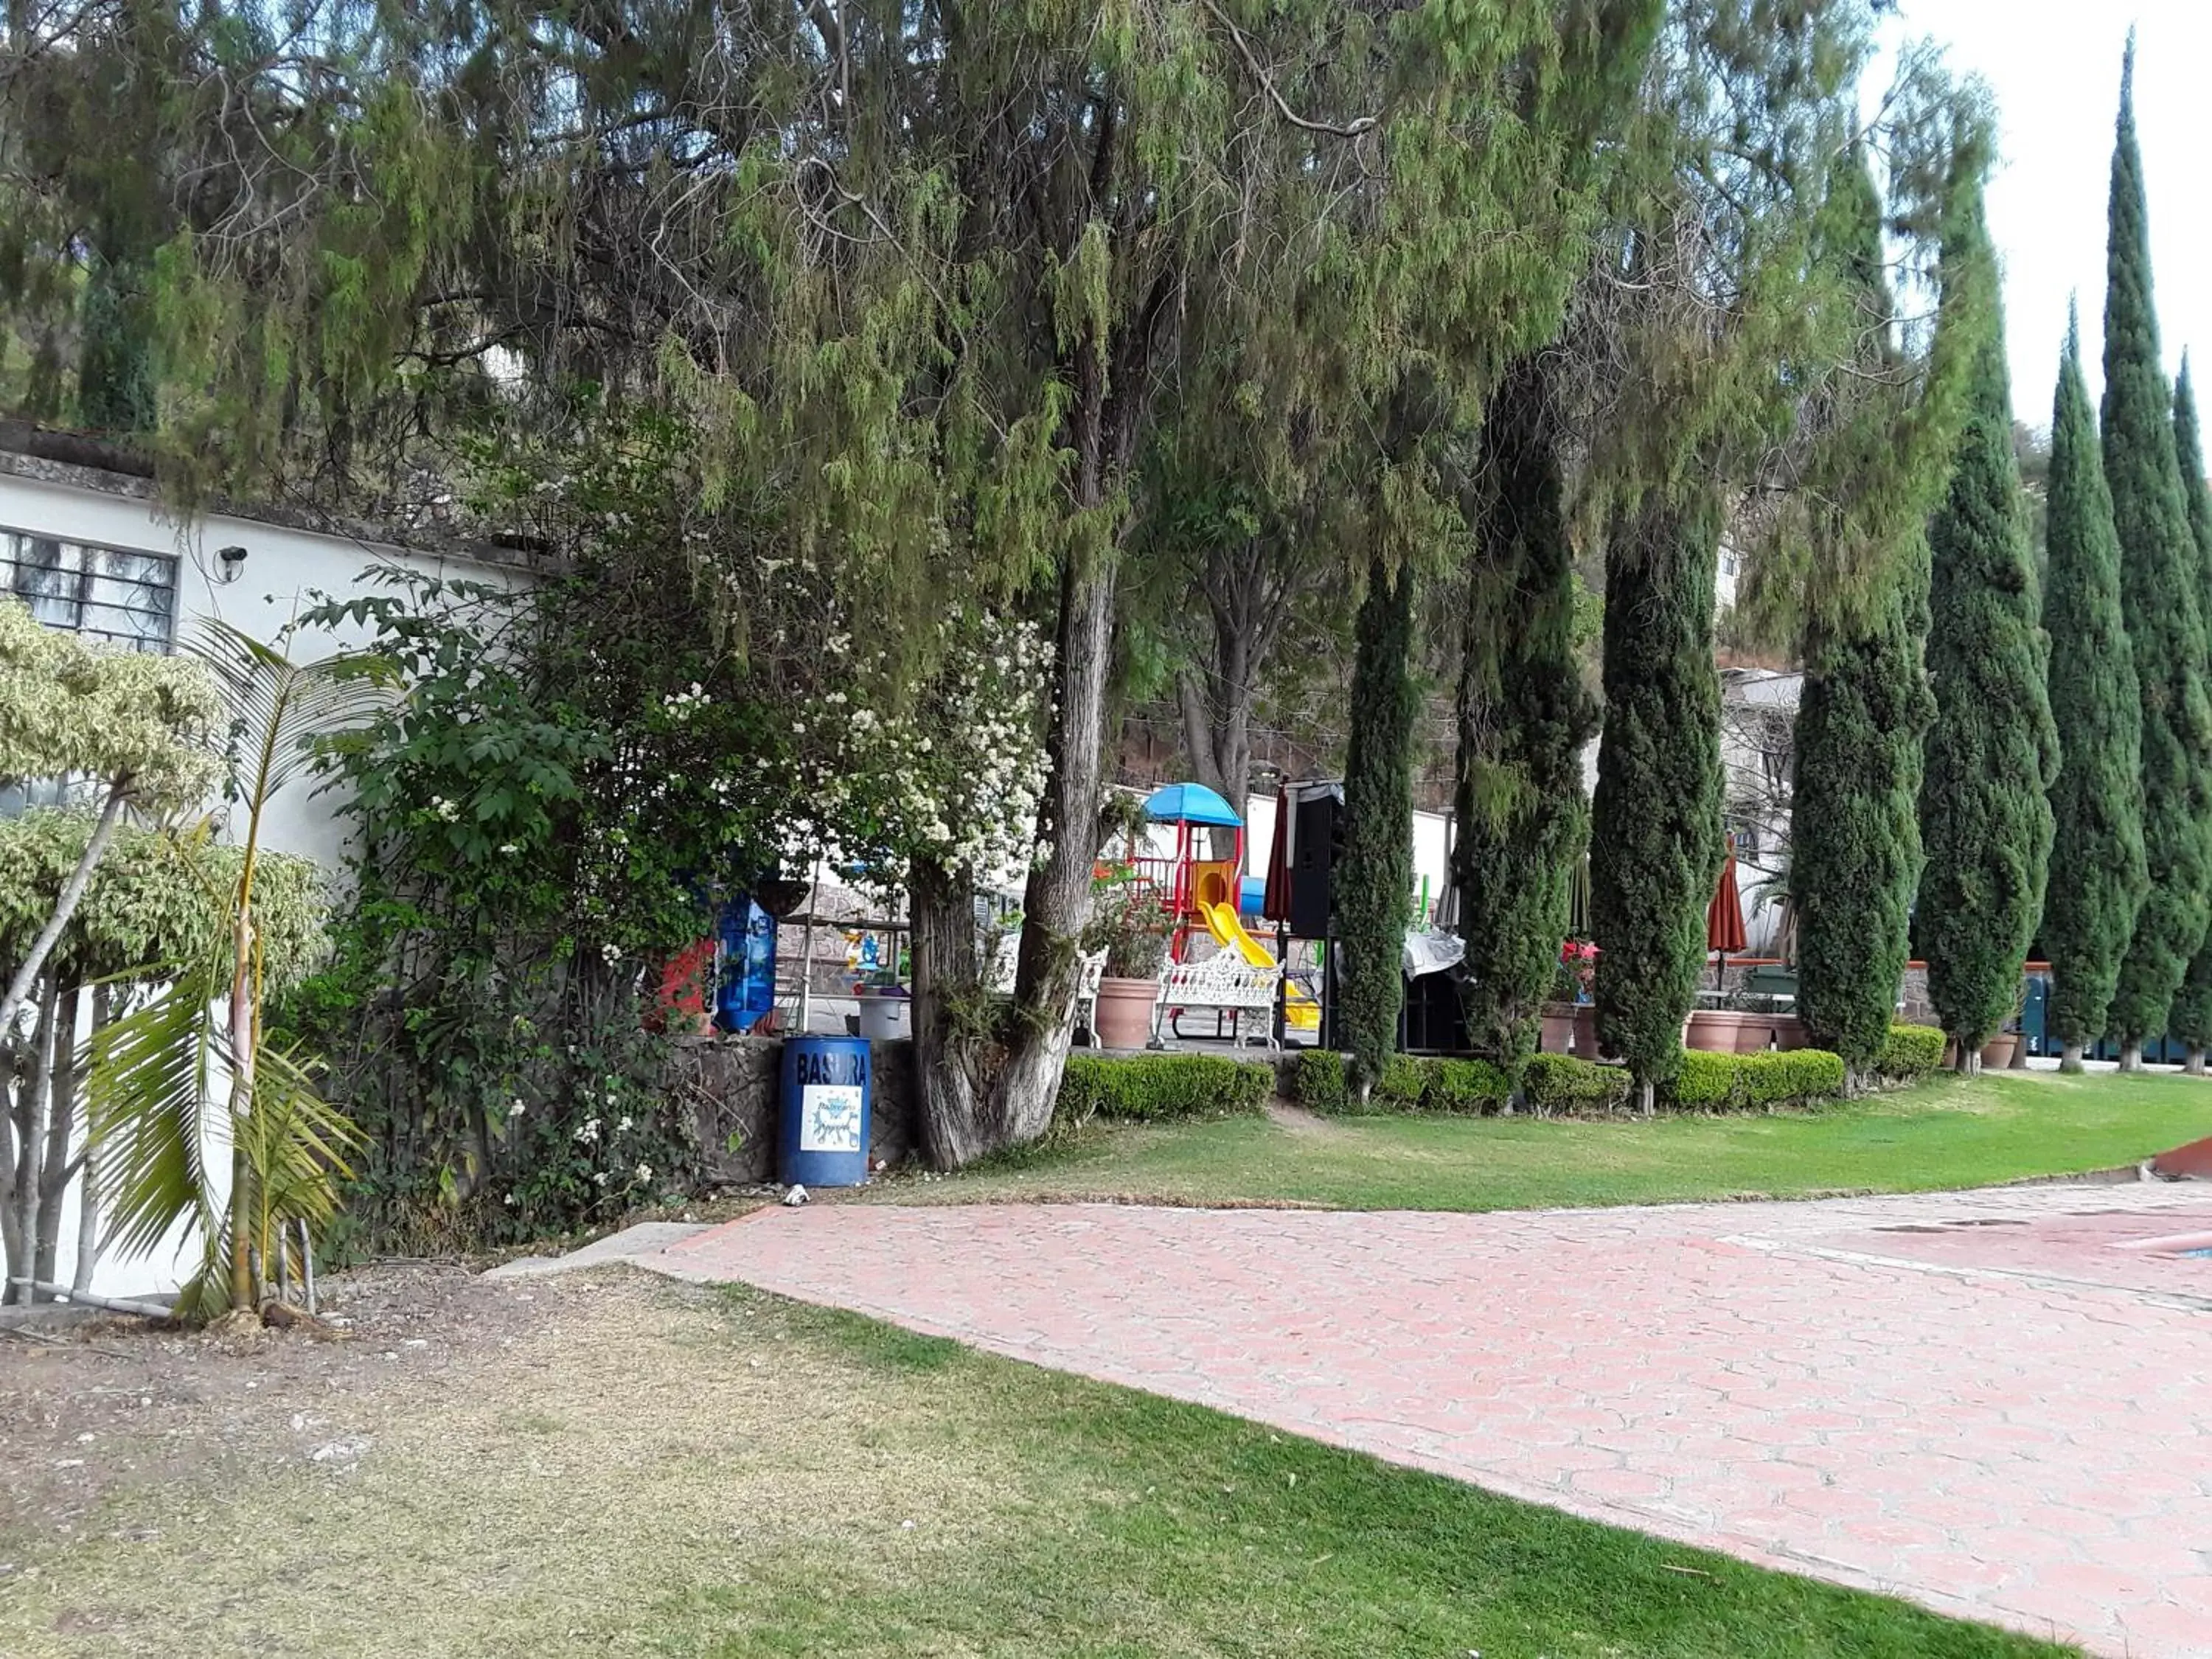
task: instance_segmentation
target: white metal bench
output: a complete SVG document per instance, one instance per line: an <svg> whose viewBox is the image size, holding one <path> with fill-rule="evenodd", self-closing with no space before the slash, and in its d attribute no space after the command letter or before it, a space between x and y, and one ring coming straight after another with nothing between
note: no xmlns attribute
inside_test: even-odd
<svg viewBox="0 0 2212 1659"><path fill-rule="evenodd" d="M1178 1039L1182 1036L1176 1021L1186 1012L1213 1011L1218 1036L1221 1015L1231 1016L1231 1041L1240 1044L1249 1039L1277 1048L1273 1018L1282 974L1279 966L1249 964L1224 951L1200 962L1170 964L1164 974L1153 1013L1152 1033L1155 1045L1162 1041L1162 1027ZM1243 1020L1249 1013L1260 1016L1257 1033L1247 1033Z"/></svg>

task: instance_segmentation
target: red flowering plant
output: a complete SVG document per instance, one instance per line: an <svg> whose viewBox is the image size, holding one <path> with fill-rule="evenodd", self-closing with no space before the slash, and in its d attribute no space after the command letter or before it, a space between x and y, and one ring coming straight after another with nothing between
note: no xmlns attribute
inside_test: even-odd
<svg viewBox="0 0 2212 1659"><path fill-rule="evenodd" d="M1553 1000L1563 1002L1589 1003L1593 1000L1593 989L1598 948L1593 942L1571 938L1563 941L1554 979Z"/></svg>

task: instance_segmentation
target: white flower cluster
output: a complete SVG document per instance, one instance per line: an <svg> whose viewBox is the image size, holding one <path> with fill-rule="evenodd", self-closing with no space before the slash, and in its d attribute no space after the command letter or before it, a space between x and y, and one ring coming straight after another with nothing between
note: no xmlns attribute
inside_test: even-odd
<svg viewBox="0 0 2212 1659"><path fill-rule="evenodd" d="M1017 881L1036 855L1036 820L1046 781L1045 725L1052 647L1031 624L956 608L940 624L943 667L909 706L888 711L849 704L848 690L827 690L794 723L794 735L804 737L810 724L823 744L817 757L802 764L799 792L810 807L808 830L821 845L872 848L871 856L899 863L921 858L991 886ZM903 876L903 867L878 870L885 877Z"/></svg>
<svg viewBox="0 0 2212 1659"><path fill-rule="evenodd" d="M700 708L710 703L713 698L699 683L693 682L687 691L680 691L665 696L661 701L662 708L672 722L678 724L685 723Z"/></svg>
<svg viewBox="0 0 2212 1659"><path fill-rule="evenodd" d="M440 820L450 823L458 821L461 810L459 803L440 795L434 795L429 801L429 808Z"/></svg>

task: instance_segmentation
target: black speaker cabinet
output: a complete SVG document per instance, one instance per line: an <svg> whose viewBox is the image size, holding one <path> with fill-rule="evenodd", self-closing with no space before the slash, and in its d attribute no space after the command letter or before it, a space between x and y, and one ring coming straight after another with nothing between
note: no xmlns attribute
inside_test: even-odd
<svg viewBox="0 0 2212 1659"><path fill-rule="evenodd" d="M1333 908L1333 871L1342 846L1343 806L1338 790L1330 787L1302 797L1293 805L1294 829L1291 863L1290 933L1299 939L1317 939L1328 937Z"/></svg>

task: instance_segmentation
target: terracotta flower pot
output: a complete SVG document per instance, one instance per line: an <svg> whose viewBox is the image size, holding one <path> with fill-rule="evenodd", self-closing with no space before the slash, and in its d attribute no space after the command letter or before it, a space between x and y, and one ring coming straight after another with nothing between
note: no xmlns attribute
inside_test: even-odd
<svg viewBox="0 0 2212 1659"><path fill-rule="evenodd" d="M1579 1059L1592 1062L1597 1060L1596 1018L1594 1004L1581 1003L1575 1006L1572 1017L1573 1054Z"/></svg>
<svg viewBox="0 0 2212 1659"><path fill-rule="evenodd" d="M1568 1051L1570 1039L1575 1029L1575 1005L1554 1002L1543 1005L1540 1016L1540 1048L1546 1053L1563 1054Z"/></svg>
<svg viewBox="0 0 2212 1659"><path fill-rule="evenodd" d="M1684 1044L1690 1049L1718 1053L1740 1053L1744 1039L1743 1026L1747 1018L1757 1021L1756 1030L1759 1044L1763 1048L1766 1031L1764 1017L1747 1016L1738 1011L1702 1008L1692 1011L1685 1024Z"/></svg>
<svg viewBox="0 0 2212 1659"><path fill-rule="evenodd" d="M1151 1040L1152 1012L1158 995L1158 981L1109 977L1102 978L1097 988L1094 1023L1103 1048L1143 1049Z"/></svg>
<svg viewBox="0 0 2212 1659"><path fill-rule="evenodd" d="M1775 1046L1778 1050L1785 1051L1805 1048L1809 1043L1809 1037L1802 1018L1793 1015L1776 1015L1771 1020L1775 1039Z"/></svg>
<svg viewBox="0 0 2212 1659"><path fill-rule="evenodd" d="M1745 1054L1765 1053L1771 1048L1775 1029L1775 1017L1767 1013L1741 1012L1739 1017L1736 1030L1736 1052Z"/></svg>
<svg viewBox="0 0 2212 1659"><path fill-rule="evenodd" d="M1989 1038L1980 1053L1984 1069L2004 1069L2011 1064L2019 1040L2016 1033L2000 1033Z"/></svg>

